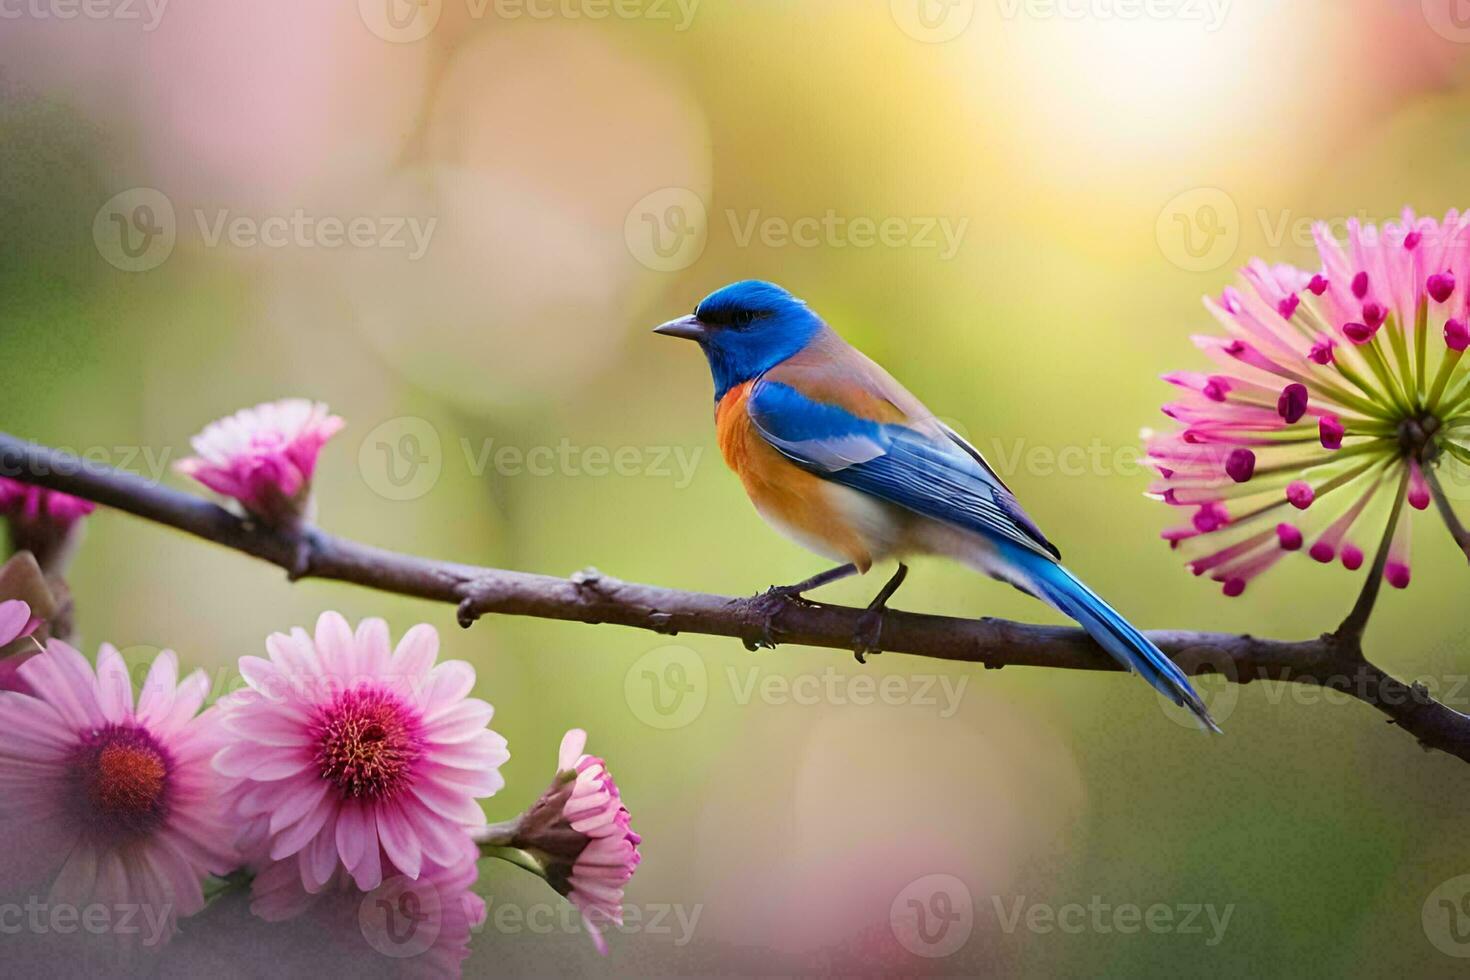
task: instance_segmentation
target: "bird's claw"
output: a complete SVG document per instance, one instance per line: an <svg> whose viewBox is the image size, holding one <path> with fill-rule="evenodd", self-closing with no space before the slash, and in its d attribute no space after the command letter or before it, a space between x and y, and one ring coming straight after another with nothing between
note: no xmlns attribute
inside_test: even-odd
<svg viewBox="0 0 1470 980"><path fill-rule="evenodd" d="M884 608L866 609L861 616L853 636L854 656L858 663L866 665L866 655L881 653L881 639Z"/></svg>
<svg viewBox="0 0 1470 980"><path fill-rule="evenodd" d="M774 649L778 644L779 629L775 624L775 620L788 604L807 604L806 600L797 592L788 587L773 587L752 597L747 601L761 619L761 636L757 639L743 639L743 643L747 650L754 652L763 649Z"/></svg>

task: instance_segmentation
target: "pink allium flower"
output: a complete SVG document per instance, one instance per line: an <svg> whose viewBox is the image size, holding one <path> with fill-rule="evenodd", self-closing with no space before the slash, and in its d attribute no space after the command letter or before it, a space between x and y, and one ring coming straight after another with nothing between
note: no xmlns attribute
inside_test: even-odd
<svg viewBox="0 0 1470 980"><path fill-rule="evenodd" d="M1164 376L1184 394L1163 408L1180 428L1149 438L1149 458L1162 476L1150 490L1165 502L1191 512L1187 525L1163 532L1165 539L1192 552L1188 567L1197 575L1209 574L1232 597L1289 553L1301 550L1318 563L1340 562L1351 571L1364 565L1364 542L1382 541L1385 580L1400 589L1410 584L1410 525L1404 505L1424 511L1434 495L1434 472L1448 457L1470 465L1470 372L1460 362L1470 339L1470 216L1451 211L1441 222L1406 211L1402 220L1380 228L1351 221L1346 249L1333 239L1325 224L1314 229L1323 266L1316 274L1254 260L1242 271L1243 285L1205 302L1229 336L1195 338L1220 374L1181 372Z"/></svg>
<svg viewBox="0 0 1470 980"><path fill-rule="evenodd" d="M41 619L32 616L29 605L21 600L0 601L0 652L18 640L29 637L41 624ZM28 688L21 682L18 675L19 667L40 649L38 644L31 642L29 651L16 651L7 656L0 657L0 691L18 691L22 693L30 693Z"/></svg>
<svg viewBox="0 0 1470 980"><path fill-rule="evenodd" d="M237 862L224 821L219 782L209 762L221 743L211 712L198 713L211 684L202 669L179 682L176 656L168 650L155 657L135 706L128 670L116 648L103 644L95 668L74 648L53 638L44 651L20 666L20 676L35 695L0 692L0 835L5 840L10 884L30 884L52 876L51 900L81 907L94 903L140 906L162 924L164 940L176 930L176 918L196 913L205 905L200 882L205 873L226 874Z"/></svg>
<svg viewBox="0 0 1470 980"><path fill-rule="evenodd" d="M190 441L198 455L179 461L174 468L218 493L238 501L245 510L268 523L292 523L309 511L311 483L320 449L345 424L340 417L329 414L326 404L300 399L286 399L245 409L212 423Z"/></svg>
<svg viewBox="0 0 1470 980"><path fill-rule="evenodd" d="M532 808L510 825L488 828L481 836L490 844L500 843L532 854L549 884L577 907L599 951L605 955L608 949L600 931L604 923L622 924L624 887L640 863L640 836L630 828L630 816L603 759L584 754L587 736L584 730L574 729L566 733L560 747L557 772L550 786Z"/></svg>
<svg viewBox="0 0 1470 980"><path fill-rule="evenodd" d="M12 551L31 551L42 568L50 570L59 568L70 555L79 531L80 519L94 512L96 505L90 501L0 476L0 515L5 517L10 529Z"/></svg>
<svg viewBox="0 0 1470 980"><path fill-rule="evenodd" d="M322 890L341 866L364 892L383 881L385 856L400 873L415 879L426 863L449 866L457 860L466 830L484 824L477 798L491 796L504 785L499 768L509 757L504 737L486 727L493 713L489 703L467 697L476 679L472 666L459 660L436 665L440 637L430 625L414 626L393 649L386 624L381 619L364 619L354 632L341 615L329 611L318 618L314 638L301 629L267 638L268 659L245 656L238 666L249 687L221 701L222 723L236 739L215 756L215 769L238 782L232 793L238 813L266 838L266 855L275 862L295 857L302 883L310 893Z"/></svg>
<svg viewBox="0 0 1470 980"><path fill-rule="evenodd" d="M265 861L253 881L251 909L258 917L276 923L301 918L310 925L314 936L325 938L346 957L366 953L373 975L381 971L384 955L401 960L407 973L434 977L459 976L463 960L468 956L472 931L486 921L486 903L472 889L478 875L478 849L468 835L457 837L458 857L446 866L426 861L415 880L409 881L384 853L384 885L373 892L362 892L345 870L339 868L318 892L306 891L296 860ZM353 973L350 959L338 964Z"/></svg>

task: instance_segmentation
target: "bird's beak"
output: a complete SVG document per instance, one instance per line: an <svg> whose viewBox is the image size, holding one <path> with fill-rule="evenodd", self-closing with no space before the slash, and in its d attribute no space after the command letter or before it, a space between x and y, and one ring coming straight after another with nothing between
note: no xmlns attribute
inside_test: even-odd
<svg viewBox="0 0 1470 980"><path fill-rule="evenodd" d="M706 335L706 326L693 315L689 315L666 322L655 328L653 332L661 335L698 341Z"/></svg>

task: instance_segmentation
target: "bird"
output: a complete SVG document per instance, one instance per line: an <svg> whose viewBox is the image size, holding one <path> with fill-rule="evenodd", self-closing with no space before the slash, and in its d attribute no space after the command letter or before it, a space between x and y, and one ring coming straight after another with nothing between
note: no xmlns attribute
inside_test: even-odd
<svg viewBox="0 0 1470 980"><path fill-rule="evenodd" d="M865 652L878 652L884 609L909 572L905 560L920 555L942 556L1016 587L1077 622L1105 651L1212 732L1221 732L1184 673L1151 641L1059 562L1061 556L983 455L871 359L845 341L807 303L776 284L753 279L733 283L708 294L690 314L654 327L655 334L696 341L706 357L714 386L716 439L722 455L765 522L801 546L840 565L773 592L795 597L895 558L898 568L866 609L854 640L859 661Z"/></svg>

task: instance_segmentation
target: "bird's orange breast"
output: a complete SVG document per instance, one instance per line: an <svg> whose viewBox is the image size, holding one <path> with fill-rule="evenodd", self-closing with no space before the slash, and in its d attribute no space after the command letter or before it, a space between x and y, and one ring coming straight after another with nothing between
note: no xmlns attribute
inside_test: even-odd
<svg viewBox="0 0 1470 980"><path fill-rule="evenodd" d="M836 560L852 562L865 572L871 565L875 555L843 512L834 486L798 467L772 447L757 433L746 409L753 382L747 382L730 389L717 404L715 414L718 446L729 468L737 474L753 504L768 522L805 546Z"/></svg>

